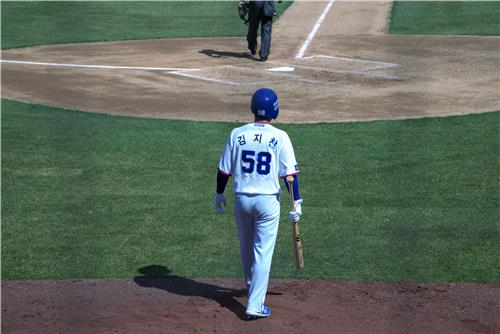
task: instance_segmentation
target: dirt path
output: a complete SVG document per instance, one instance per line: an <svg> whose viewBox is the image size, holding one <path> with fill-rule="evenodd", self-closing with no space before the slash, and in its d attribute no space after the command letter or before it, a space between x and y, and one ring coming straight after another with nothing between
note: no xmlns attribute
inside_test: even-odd
<svg viewBox="0 0 500 334"><path fill-rule="evenodd" d="M282 111L278 121L291 123L410 118L440 115L464 114L499 110L500 37L430 36L400 36L383 34L391 2L334 2L301 59L295 58L326 7L327 2L295 2L274 27L272 53L269 62L260 63L248 55L244 38L188 39L136 41L61 45L11 50L1 53L4 60L114 66L145 67L150 69L94 68L61 67L2 63L2 96L10 98L61 107L113 114L174 119L245 121L249 119L249 98L256 87L271 86L279 93ZM268 70L285 66L294 67L294 72L273 72Z"/></svg>
<svg viewBox="0 0 500 334"><path fill-rule="evenodd" d="M160 278L139 276L132 280L82 280L2 282L2 332L11 334L44 333L236 333L452 333L498 333L500 329L499 310L500 284L390 284L379 282L361 282L285 280L271 280L266 300L271 307L271 318L249 322L244 320L245 291L241 290L242 280L193 280L175 276Z"/></svg>
<svg viewBox="0 0 500 334"><path fill-rule="evenodd" d="M112 114L174 119L249 121L249 97L257 87L270 86L278 91L281 105L280 122L297 123L409 118L441 115L464 114L499 110L500 39L496 37L390 36L384 34L391 2L335 2L301 58L295 59L327 4L323 2L295 2L274 27L272 52L269 63L254 61L247 53L244 38L186 39L56 45L5 51L1 55L3 60L134 67L143 68L85 68L2 63L2 97L60 107ZM498 333L500 329L500 286L495 284L391 284L376 282L304 281L272 280L267 302L272 309L272 318L260 321L246 322L242 320L246 294L240 290L241 280L195 280L179 277L152 278L140 276L133 280L2 281L2 331L8 333L221 333ZM294 72L273 72L268 70L284 66L294 67Z"/></svg>

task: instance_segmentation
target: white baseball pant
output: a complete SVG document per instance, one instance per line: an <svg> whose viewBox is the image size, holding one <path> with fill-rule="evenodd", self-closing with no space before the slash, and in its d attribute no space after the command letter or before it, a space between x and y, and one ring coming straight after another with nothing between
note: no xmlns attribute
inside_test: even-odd
<svg viewBox="0 0 500 334"><path fill-rule="evenodd" d="M277 236L280 216L280 209L279 194L273 195L259 195L235 194L235 215L240 242L240 252L245 280L248 288L248 297L247 312L260 312L263 308L268 286L271 264Z"/></svg>

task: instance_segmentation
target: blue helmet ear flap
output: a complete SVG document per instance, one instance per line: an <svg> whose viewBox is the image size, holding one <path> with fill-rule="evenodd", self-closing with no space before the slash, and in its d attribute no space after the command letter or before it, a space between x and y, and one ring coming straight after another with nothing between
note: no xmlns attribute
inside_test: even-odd
<svg viewBox="0 0 500 334"><path fill-rule="evenodd" d="M264 118L271 119L277 119L279 112L279 103L277 94L273 90L269 88L260 88L253 94L251 102L251 110L254 115Z"/></svg>

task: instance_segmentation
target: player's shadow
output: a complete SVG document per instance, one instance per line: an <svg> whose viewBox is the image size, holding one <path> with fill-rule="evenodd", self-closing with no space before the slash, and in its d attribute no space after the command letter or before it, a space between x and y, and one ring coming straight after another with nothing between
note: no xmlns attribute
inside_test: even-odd
<svg viewBox="0 0 500 334"><path fill-rule="evenodd" d="M251 56L250 53L246 52L241 53L229 51L220 51L209 49L204 49L200 51L199 52L199 53L204 54L210 57L217 58L230 58L228 57L237 58L244 58L258 61L258 59Z"/></svg>
<svg viewBox="0 0 500 334"><path fill-rule="evenodd" d="M233 289L200 282L180 276L170 275L170 271L167 267L159 265L151 265L137 269L141 276L134 277L134 282L138 285L142 287L154 288L185 296L194 296L202 297L214 300L220 305L228 309L238 316L240 319L245 320L245 307L234 298L243 296L247 293L245 289Z"/></svg>

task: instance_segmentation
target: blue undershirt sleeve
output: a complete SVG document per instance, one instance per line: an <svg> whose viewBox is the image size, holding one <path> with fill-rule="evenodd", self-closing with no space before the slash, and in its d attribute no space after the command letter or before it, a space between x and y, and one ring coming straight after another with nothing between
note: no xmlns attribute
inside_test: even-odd
<svg viewBox="0 0 500 334"><path fill-rule="evenodd" d="M296 174L294 177L294 181L292 185L293 186L294 198L295 201L301 199L301 197L299 191L299 184L298 177ZM286 187L288 191L290 191L288 183L286 180L286 177L283 178Z"/></svg>
<svg viewBox="0 0 500 334"><path fill-rule="evenodd" d="M225 174L219 171L218 170L217 177L217 184L216 191L219 195L220 194L224 193L224 191L228 182L229 178L230 175Z"/></svg>

